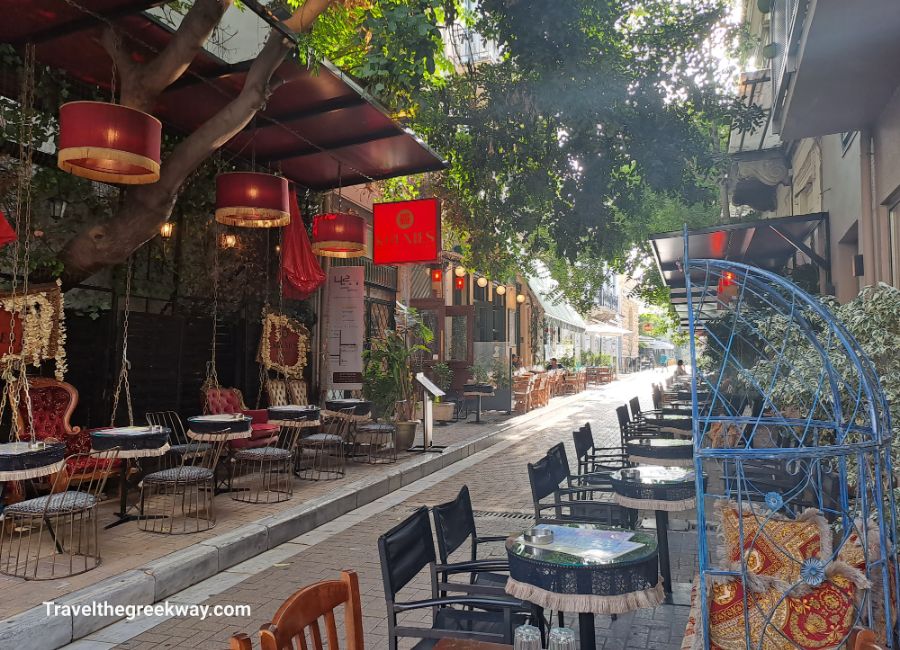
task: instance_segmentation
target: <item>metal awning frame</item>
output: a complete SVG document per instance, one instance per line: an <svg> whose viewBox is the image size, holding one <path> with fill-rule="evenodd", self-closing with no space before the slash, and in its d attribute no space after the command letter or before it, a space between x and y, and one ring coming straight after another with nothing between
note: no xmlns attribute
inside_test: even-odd
<svg viewBox="0 0 900 650"><path fill-rule="evenodd" d="M758 233L769 232L786 245L786 249L780 252L785 265L796 252L807 256L817 267L825 272L827 284L831 282L828 245L830 239L828 235L829 222L827 213L814 213L740 223L724 224L687 232L688 239L722 233L726 234L728 246L722 259L744 262L753 265L756 259L745 257ZM652 235L649 239L659 274L670 290L671 299L683 325L687 325L687 303L689 299L695 301L714 296L715 288L692 285L689 298L683 273L682 252L675 260L663 261L657 241L675 238L682 239L679 249L683 248L684 231L674 231ZM825 228L826 255L820 255L807 244L806 240L821 228ZM667 274L680 273L682 277L677 281L667 281ZM792 229L798 229L806 235L799 238ZM756 263L755 265L772 270L770 265ZM735 243L732 251L731 242Z"/></svg>

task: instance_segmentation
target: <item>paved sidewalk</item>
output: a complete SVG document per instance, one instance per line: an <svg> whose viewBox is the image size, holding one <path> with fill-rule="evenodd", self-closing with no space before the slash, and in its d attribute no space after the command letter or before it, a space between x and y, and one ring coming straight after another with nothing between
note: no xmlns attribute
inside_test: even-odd
<svg viewBox="0 0 900 650"><path fill-rule="evenodd" d="M174 602L215 605L250 604L252 616L201 620L188 618L148 619L117 623L67 647L80 650L182 648L223 650L234 631L254 633L289 595L302 586L321 579L334 577L341 568L353 568L360 574L367 648L377 650L387 647L385 603L376 547L376 538L420 505L430 505L452 499L464 483L470 487L480 533L505 534L527 527L531 508L526 463L541 456L551 444L564 440L572 458L571 430L590 420L597 439L612 442L619 438L614 408L636 394L649 406L650 381L659 377L644 373L580 395L574 402L550 412L526 426L508 431L497 444L232 568L169 598ZM666 650L679 648L687 616L687 607L664 606L620 616L614 623L608 617L597 617L598 648L613 650L648 648ZM688 582L694 570L694 533L670 533L675 581ZM427 597L430 593L426 576L422 575L404 593L404 598ZM426 620L430 611L412 613L412 620Z"/></svg>
<svg viewBox="0 0 900 650"><path fill-rule="evenodd" d="M361 480L374 480L395 471L405 463L428 455L400 452L396 464L371 465L347 460L346 475L341 481L310 481L296 480L293 499L277 504L249 504L232 500L227 493L218 495L215 500L217 523L211 530L187 535L161 535L140 531L135 521L101 532L102 564L94 570L64 579L44 581L31 581L0 575L0 621L49 600L59 599L69 594L196 544L243 528L252 522L281 514L301 504L325 497L336 490ZM477 425L471 421L435 427L434 444L454 445L481 438L516 420L502 413L491 412L484 415L485 424ZM105 502L100 505L98 517L101 527L116 520L113 512L118 510L117 485L110 481ZM132 487L128 502L137 499L137 492ZM422 442L420 430L417 442Z"/></svg>

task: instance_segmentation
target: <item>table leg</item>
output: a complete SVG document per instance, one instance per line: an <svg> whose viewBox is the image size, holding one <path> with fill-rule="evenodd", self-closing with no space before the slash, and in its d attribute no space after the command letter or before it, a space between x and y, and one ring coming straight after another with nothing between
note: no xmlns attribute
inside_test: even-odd
<svg viewBox="0 0 900 650"><path fill-rule="evenodd" d="M596 650L596 644L594 618L594 614L590 613L579 613L579 628L580 650Z"/></svg>
<svg viewBox="0 0 900 650"><path fill-rule="evenodd" d="M123 459L120 464L120 483L119 487L120 507L120 511L116 513L118 517L123 518L126 516L127 508L127 485L128 463L128 459Z"/></svg>
<svg viewBox="0 0 900 650"><path fill-rule="evenodd" d="M655 512L658 543L658 553L660 569L664 584L664 590L667 600L671 599L672 591L672 583L668 539L668 513L665 511L658 510Z"/></svg>
<svg viewBox="0 0 900 650"><path fill-rule="evenodd" d="M475 421L476 424L481 424L482 422L481 418L482 406L482 396L479 394L477 397L476 418Z"/></svg>
<svg viewBox="0 0 900 650"><path fill-rule="evenodd" d="M129 459L121 459L119 495L120 501L120 511L115 514L116 520L104 527L104 529L109 529L127 522L150 519L165 518L161 515L144 515L142 509L140 513L135 515L128 514L127 495L127 480L129 464Z"/></svg>

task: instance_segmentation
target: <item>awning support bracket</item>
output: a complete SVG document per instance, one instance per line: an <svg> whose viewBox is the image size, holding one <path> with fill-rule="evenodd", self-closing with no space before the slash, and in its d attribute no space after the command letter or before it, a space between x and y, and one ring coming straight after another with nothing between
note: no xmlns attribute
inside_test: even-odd
<svg viewBox="0 0 900 650"><path fill-rule="evenodd" d="M781 237L798 251L804 254L808 257L821 269L827 271L829 267L828 262L820 255L814 251L805 243L796 239L789 234L784 232L774 225L769 225L769 228L775 233Z"/></svg>

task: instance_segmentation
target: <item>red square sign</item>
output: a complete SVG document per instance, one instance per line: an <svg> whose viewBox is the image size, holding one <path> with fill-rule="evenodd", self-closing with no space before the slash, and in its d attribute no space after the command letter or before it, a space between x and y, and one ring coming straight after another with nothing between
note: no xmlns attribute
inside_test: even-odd
<svg viewBox="0 0 900 650"><path fill-rule="evenodd" d="M373 208L373 225L374 235L373 260L375 264L431 263L439 261L441 249L441 225L439 200L434 198L386 203L376 203Z"/></svg>

